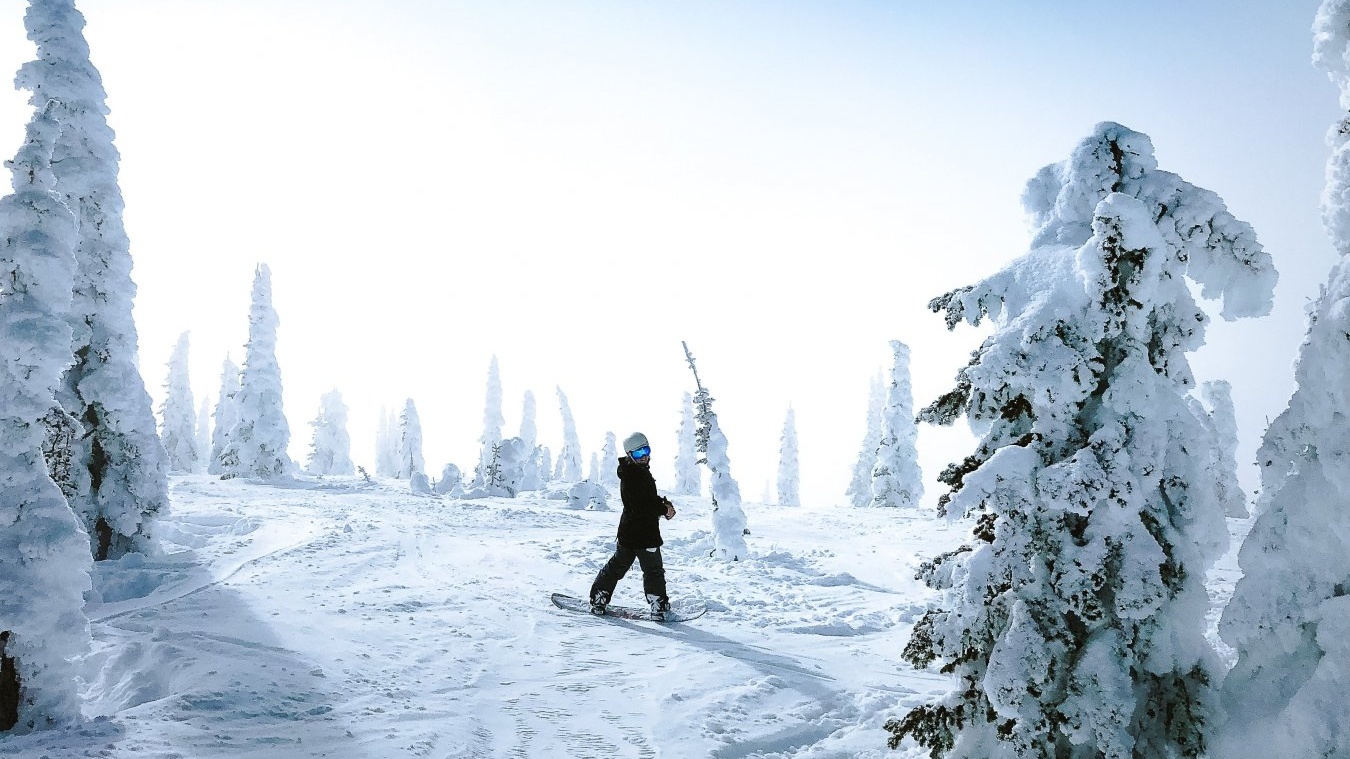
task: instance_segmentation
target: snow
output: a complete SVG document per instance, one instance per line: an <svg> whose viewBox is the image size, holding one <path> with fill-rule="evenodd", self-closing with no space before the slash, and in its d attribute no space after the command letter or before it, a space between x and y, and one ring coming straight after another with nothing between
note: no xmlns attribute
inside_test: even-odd
<svg viewBox="0 0 1350 759"><path fill-rule="evenodd" d="M696 621L672 625L593 618L552 607L550 592L583 593L611 550L618 511L575 511L542 493L467 501L412 495L403 481L338 477L298 479L285 486L193 475L172 475L172 512L160 524L161 555L98 562L89 614L95 646L83 660L85 725L0 737L0 754L10 759L93 757L153 759L213 757L385 759L395 757L777 757L914 759L922 753L910 744L888 751L883 722L948 691L950 678L899 661L912 625L935 597L913 577L919 563L966 540L970 523L937 519L931 512L744 505L755 517L749 557L735 563L709 558L709 500L675 495L679 516L663 525L665 562L673 598L704 599L711 611ZM1231 550L1213 573L1211 629L1237 575ZM641 601L637 568L619 586L616 603Z"/></svg>

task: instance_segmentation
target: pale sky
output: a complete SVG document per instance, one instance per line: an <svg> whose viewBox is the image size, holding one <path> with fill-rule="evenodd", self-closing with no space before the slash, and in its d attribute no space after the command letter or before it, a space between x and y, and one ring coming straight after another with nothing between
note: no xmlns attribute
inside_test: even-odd
<svg viewBox="0 0 1350 759"><path fill-rule="evenodd" d="M1152 136L1160 166L1221 195L1234 215L1251 223L1282 274L1271 317L1215 326L1194 364L1199 379L1231 380L1243 443L1238 463L1245 484L1255 484L1252 451L1293 390L1292 363L1304 333L1303 310L1334 260L1317 211L1328 150L1322 137L1338 116L1336 88L1309 62L1315 0L1080 2L616 2L388 0L77 0L112 109L133 258L142 371L158 409L171 349L181 331L192 331L193 393L216 400L222 358L243 362L251 279L257 262L271 266L292 457L303 464L321 394L336 386L350 407L354 460L374 471L374 430L381 405L397 410L411 396L424 423L426 465L434 477L448 460L471 471L481 433L488 364L499 359L509 437L518 431L522 393L535 392L541 441L558 453L562 440L554 386L567 392L588 459L609 432L645 431L654 443L658 484L669 487L682 392L694 390L679 342L689 340L728 439L732 473L751 505L772 488L786 408L795 407L805 503L841 503L864 432L868 382L890 365L889 339L910 344L916 409L944 392L988 327L947 330L925 306L932 297L990 274L1027 249L1021 188L1042 165L1062 160L1098 121L1115 121ZM945 490L935 475L972 451L968 430L919 427L928 505ZM0 19L0 70L12 72L34 53L21 28L25 3L6 3ZM25 93L0 98L0 155L12 156L29 116Z"/></svg>

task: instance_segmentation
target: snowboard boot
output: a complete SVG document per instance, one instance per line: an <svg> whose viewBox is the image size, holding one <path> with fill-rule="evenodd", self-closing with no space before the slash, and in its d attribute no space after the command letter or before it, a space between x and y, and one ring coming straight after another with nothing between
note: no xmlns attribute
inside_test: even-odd
<svg viewBox="0 0 1350 759"><path fill-rule="evenodd" d="M651 612L651 616L654 621L665 621L667 612L670 612L670 605L667 598L653 595L648 595L647 599L649 603Z"/></svg>
<svg viewBox="0 0 1350 759"><path fill-rule="evenodd" d="M594 593L590 600L590 610L593 615L601 616L605 614L610 595L608 592L601 590Z"/></svg>

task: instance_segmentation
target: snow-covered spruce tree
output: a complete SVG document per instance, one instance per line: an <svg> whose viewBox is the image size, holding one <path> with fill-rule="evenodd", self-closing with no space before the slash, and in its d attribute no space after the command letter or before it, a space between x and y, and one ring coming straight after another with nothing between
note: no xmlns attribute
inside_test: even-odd
<svg viewBox="0 0 1350 759"><path fill-rule="evenodd" d="M599 458L599 453L592 452L589 462L588 473L586 479L591 482L599 484L600 475Z"/></svg>
<svg viewBox="0 0 1350 759"><path fill-rule="evenodd" d="M1023 200L1038 227L1031 252L988 279L933 300L949 323L993 321L996 328L958 374L956 388L922 411L922 420L947 424L964 415L981 438L973 455L945 470L940 479L953 489L942 498L948 511L974 519L974 544L928 562L920 574L934 588L947 589L942 608L931 610L916 624L903 657L920 668L938 660L958 682L950 695L888 723L893 747L910 735L937 757L1129 758L1202 756L1214 726L1217 657L1205 639L1205 571L1227 543L1225 520L1202 449L1206 437L1185 398L1194 383L1186 354L1201 346L1208 317L1192 299L1188 278L1209 298L1221 298L1226 319L1267 313L1277 274L1248 225L1231 217L1218 196L1157 168L1150 139L1116 124L1103 123L1062 163L1045 167L1030 183Z"/></svg>
<svg viewBox="0 0 1350 759"><path fill-rule="evenodd" d="M399 419L398 438L398 466L394 476L398 479L410 479L414 473L424 472L425 468L422 450L423 444L421 423L413 401L409 398Z"/></svg>
<svg viewBox="0 0 1350 759"><path fill-rule="evenodd" d="M72 452L76 496L71 505L86 525L95 559L116 559L128 552L145 553L153 547L153 522L168 506L165 454L158 436L152 401L138 368L137 334L132 312L136 287L131 277L132 259L122 217L124 205L118 181L119 157L107 119L106 93L83 34L84 18L71 0L31 0L24 20L28 38L37 44L37 59L21 66L15 85L32 93L30 101L40 112L51 106L62 128L51 159L56 191L76 215L79 235L75 250L77 267L68 319L73 330L72 351L76 362L66 373L58 400L85 429Z"/></svg>
<svg viewBox="0 0 1350 759"><path fill-rule="evenodd" d="M200 472L205 470L210 458L211 444L211 412L209 400L204 393L201 399L196 418L196 439L197 449L200 455L196 471Z"/></svg>
<svg viewBox="0 0 1350 759"><path fill-rule="evenodd" d="M382 406L376 433L375 445L376 449L376 475L383 477L396 477L399 470L399 436L398 421L396 415L387 408Z"/></svg>
<svg viewBox="0 0 1350 759"><path fill-rule="evenodd" d="M1230 382L1221 380L1203 382L1200 387L1200 397L1203 403L1204 422L1213 436L1213 459L1212 470L1217 478L1218 496L1227 517L1244 519L1249 516L1246 499L1238 478L1236 455L1239 442L1235 410L1232 398Z"/></svg>
<svg viewBox="0 0 1350 759"><path fill-rule="evenodd" d="M918 463L917 430L914 417L909 365L909 347L899 341L890 341L894 357L890 384L886 393L880 420L881 435L871 476L871 494L870 505L874 507L917 507L923 496L922 473Z"/></svg>
<svg viewBox="0 0 1350 759"><path fill-rule="evenodd" d="M1242 575L1220 620L1219 635L1237 651L1237 662L1224 681L1222 695L1228 721L1213 756L1235 759L1276 756L1350 757L1350 727L1346 721L1345 687L1350 666L1350 385L1350 234L1350 117L1349 113L1328 132L1331 150L1322 202L1323 222L1339 258L1320 294L1308 307L1307 332L1295 366L1296 389L1286 409L1270 424L1257 453L1262 485L1261 508L1238 554ZM1340 105L1350 112L1350 0L1324 0L1314 20L1314 60L1340 88Z"/></svg>
<svg viewBox="0 0 1350 759"><path fill-rule="evenodd" d="M219 395L213 415L214 420L209 461L207 469L208 474L221 475L225 473L223 456L230 443L230 434L239 418L238 395L240 384L240 372L236 364L227 356L223 362Z"/></svg>
<svg viewBox="0 0 1350 759"><path fill-rule="evenodd" d="M867 420L866 429L846 495L852 505L856 507L868 506L872 498L872 473L875 466L882 437L881 421L885 398L885 386L881 376L877 375L871 382L867 408Z"/></svg>
<svg viewBox="0 0 1350 759"><path fill-rule="evenodd" d="M677 436L677 448L675 460L675 494L699 496L702 487L701 472L698 467L699 459L696 447L696 422L692 394L683 393L681 422Z"/></svg>
<svg viewBox="0 0 1350 759"><path fill-rule="evenodd" d="M559 386L557 391L562 419L564 442L556 463L553 479L568 482L576 482L582 480L582 454L579 438L567 398Z"/></svg>
<svg viewBox="0 0 1350 759"><path fill-rule="evenodd" d="M440 478L435 483L434 489L436 493L455 498L460 497L464 491L461 471L454 463L444 465Z"/></svg>
<svg viewBox="0 0 1350 759"><path fill-rule="evenodd" d="M795 411L789 405L780 439L780 453L777 474L777 502L779 506L800 506L800 478L797 435L795 421Z"/></svg>
<svg viewBox="0 0 1350 759"><path fill-rule="evenodd" d="M61 490L51 477L42 451L48 435L44 421L54 407L64 371L73 363L68 315L76 269L77 224L74 214L55 190L56 181L51 169L52 151L62 128L52 116L57 109L49 106L32 117L24 143L8 166L14 192L0 200L0 633L0 731L24 731L79 719L78 668L73 662L90 647L89 621L85 618L83 593L90 588L91 560L88 537Z"/></svg>
<svg viewBox="0 0 1350 759"><path fill-rule="evenodd" d="M273 307L270 268L260 263L255 271L249 319L249 337L236 400L238 417L229 434L229 441L221 456L222 479L241 477L268 479L289 476L294 468L287 451L290 437L289 426L284 413L281 375L276 356L278 317Z"/></svg>
<svg viewBox="0 0 1350 759"><path fill-rule="evenodd" d="M348 410L339 390L335 388L322 396L318 415L312 423L313 437L306 467L309 473L319 475L354 475L355 468L350 456L351 441L347 428Z"/></svg>
<svg viewBox="0 0 1350 759"><path fill-rule="evenodd" d="M488 371L484 417L484 431L479 439L480 445L479 462L475 470L474 485L483 487L489 483L486 473L488 462L497 455L494 451L502 439L505 421L503 414L503 396L498 361L495 354L491 359Z"/></svg>
<svg viewBox="0 0 1350 759"><path fill-rule="evenodd" d="M607 487L616 488L620 485L617 473L617 466L619 458L615 433L607 431L600 457L599 470L597 483Z"/></svg>
<svg viewBox="0 0 1350 759"><path fill-rule="evenodd" d="M521 479L519 485L520 491L535 491L543 488L551 473L547 468L541 469L541 461L538 443L536 419L537 411L535 398L531 390L524 393L519 437L527 454L521 465Z"/></svg>
<svg viewBox="0 0 1350 759"><path fill-rule="evenodd" d="M731 475L726 439L719 426L716 414L712 409L713 398L701 384L693 357L686 343L681 342L696 383L696 392L692 399L697 410L696 449L704 455L700 462L708 466L710 473L710 494L713 507L712 517L714 546L710 555L726 561L735 561L749 555L744 536L747 531L747 520L741 505L739 485Z"/></svg>
<svg viewBox="0 0 1350 759"><path fill-rule="evenodd" d="M166 452L168 469L172 472L189 473L197 470L199 456L195 406L190 384L189 365L189 334L185 332L180 335L169 360L164 399L160 409L161 424L160 429L161 440Z"/></svg>

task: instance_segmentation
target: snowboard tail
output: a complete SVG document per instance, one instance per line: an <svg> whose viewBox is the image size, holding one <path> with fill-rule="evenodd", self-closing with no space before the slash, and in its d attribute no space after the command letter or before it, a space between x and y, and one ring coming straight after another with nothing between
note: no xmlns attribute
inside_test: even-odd
<svg viewBox="0 0 1350 759"><path fill-rule="evenodd" d="M706 612L706 606L700 601L680 601L671 603L671 609L665 613L664 622L684 622L698 618ZM654 621L650 609L611 604L606 607L605 616L633 620ZM554 604L560 608L583 613L591 614L590 603L585 599L560 593L553 593L551 597Z"/></svg>

